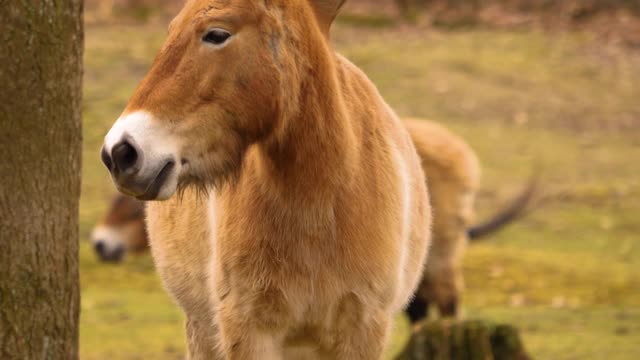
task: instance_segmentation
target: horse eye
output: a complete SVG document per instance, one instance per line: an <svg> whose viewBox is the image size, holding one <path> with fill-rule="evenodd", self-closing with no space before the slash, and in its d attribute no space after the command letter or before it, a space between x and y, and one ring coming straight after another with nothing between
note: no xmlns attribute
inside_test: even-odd
<svg viewBox="0 0 640 360"><path fill-rule="evenodd" d="M232 35L228 32L224 30L220 29L212 29L214 30L210 30L203 36L202 41L216 45L221 45L225 43L231 36Z"/></svg>

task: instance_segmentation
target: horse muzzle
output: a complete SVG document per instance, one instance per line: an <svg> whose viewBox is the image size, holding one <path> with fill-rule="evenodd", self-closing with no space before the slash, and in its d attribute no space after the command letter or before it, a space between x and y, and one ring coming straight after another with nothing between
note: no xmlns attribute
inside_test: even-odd
<svg viewBox="0 0 640 360"><path fill-rule="evenodd" d="M171 146L166 145L171 143L171 138L158 129L160 125L147 114L133 113L119 119L107 135L101 151L101 157L102 161L109 171L113 180L119 191L127 195L135 197L140 200L166 200L176 191L179 174L180 166L175 160L176 156Z"/></svg>

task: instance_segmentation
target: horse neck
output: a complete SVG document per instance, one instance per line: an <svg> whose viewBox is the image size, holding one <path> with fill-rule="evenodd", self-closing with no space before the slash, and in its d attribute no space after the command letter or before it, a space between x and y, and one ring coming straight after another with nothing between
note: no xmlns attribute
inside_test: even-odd
<svg viewBox="0 0 640 360"><path fill-rule="evenodd" d="M334 193L339 187L349 183L357 151L355 136L342 95L342 89L339 85L336 68L337 64L333 53L325 50L325 54L300 85L300 93L295 112L278 122L282 125L271 138L259 145L259 157L263 173L270 181L274 188L286 192L289 196L309 198L316 197L321 199Z"/></svg>

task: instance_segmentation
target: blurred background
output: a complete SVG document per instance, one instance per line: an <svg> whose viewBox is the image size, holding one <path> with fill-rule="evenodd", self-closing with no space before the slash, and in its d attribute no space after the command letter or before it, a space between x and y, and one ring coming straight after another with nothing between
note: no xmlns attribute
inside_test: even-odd
<svg viewBox="0 0 640 360"><path fill-rule="evenodd" d="M541 189L538 204L530 215L494 236L469 247L463 262L467 286L463 302L466 317L511 323L520 329L526 348L535 359L640 359L640 136L640 0L349 0L334 29L333 40L336 48L363 69L400 116L422 117L440 122L462 136L476 150L482 165L482 183L477 204L478 219L485 218L519 191L533 173L539 173ZM149 254L128 257L120 264L99 263L89 241L91 229L107 210L115 190L98 157L103 138L123 108L166 37L166 25L182 6L182 0L85 0L84 154L81 211L81 286L82 292L80 352L81 359L182 359L184 352L182 315L163 291ZM409 325L400 317L392 338L395 350L406 340Z"/></svg>

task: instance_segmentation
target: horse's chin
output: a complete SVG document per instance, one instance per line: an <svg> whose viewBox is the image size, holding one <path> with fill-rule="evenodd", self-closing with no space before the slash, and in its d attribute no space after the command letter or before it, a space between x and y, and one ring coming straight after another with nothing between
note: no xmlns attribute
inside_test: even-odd
<svg viewBox="0 0 640 360"><path fill-rule="evenodd" d="M220 189L230 184L234 184L238 181L241 169L241 159L233 162L220 162L224 165L217 166L204 162L190 168L185 166L184 171L181 175L178 182L176 191L179 195L183 193L187 190L192 190L200 194L207 194L212 191ZM197 169L199 171L193 171Z"/></svg>
<svg viewBox="0 0 640 360"><path fill-rule="evenodd" d="M158 185L157 189L153 189L150 191L140 195L134 195L138 200L145 201L164 201L169 199L174 196L178 189L178 183L172 182L167 182Z"/></svg>
<svg viewBox="0 0 640 360"><path fill-rule="evenodd" d="M108 263L117 264L123 261L124 255L124 254L120 255L112 255L102 256L98 256L99 260L104 263Z"/></svg>
<svg viewBox="0 0 640 360"><path fill-rule="evenodd" d="M206 197L215 187L211 184L203 180L202 178L191 175L187 177L182 178L178 184L177 189L176 187L175 195L178 199L182 199L185 192L193 192L197 194L197 196L202 196Z"/></svg>

